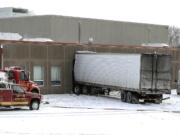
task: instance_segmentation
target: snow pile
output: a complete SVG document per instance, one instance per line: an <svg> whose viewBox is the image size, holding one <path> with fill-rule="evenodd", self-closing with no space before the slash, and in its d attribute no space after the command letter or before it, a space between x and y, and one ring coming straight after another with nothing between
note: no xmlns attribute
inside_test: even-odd
<svg viewBox="0 0 180 135"><path fill-rule="evenodd" d="M119 110L123 110L146 111L171 111L169 112L176 111L180 111L180 96L176 95L164 95L164 98L169 97L170 97L170 99L164 100L162 104L153 104L149 103L143 104L131 104L122 102L120 99L116 98L111 98L94 96L82 95L78 96L73 94L61 94L59 95L46 95L44 96L44 100L49 102L49 105L47 105L53 107L72 108L97 109L106 109Z"/></svg>
<svg viewBox="0 0 180 135"><path fill-rule="evenodd" d="M180 110L180 96L174 95L164 95L164 97L170 96L172 98L165 101L161 104L148 104L134 105L122 102L118 99L103 97L92 96L82 95L78 96L71 94L61 94L57 95L45 95L44 100L49 102L49 104L42 104L39 111L29 111L29 109L23 109L7 110L1 109L0 112L0 135L151 135L155 134L170 135L180 135L179 122L180 124Z"/></svg>

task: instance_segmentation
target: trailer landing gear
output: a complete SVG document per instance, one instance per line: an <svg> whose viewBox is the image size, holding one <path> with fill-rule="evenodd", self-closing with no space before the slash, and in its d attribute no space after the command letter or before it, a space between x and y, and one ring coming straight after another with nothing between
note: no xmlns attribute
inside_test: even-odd
<svg viewBox="0 0 180 135"><path fill-rule="evenodd" d="M77 95L80 95L82 92L82 88L81 87L77 85L77 86L74 87L73 93Z"/></svg>

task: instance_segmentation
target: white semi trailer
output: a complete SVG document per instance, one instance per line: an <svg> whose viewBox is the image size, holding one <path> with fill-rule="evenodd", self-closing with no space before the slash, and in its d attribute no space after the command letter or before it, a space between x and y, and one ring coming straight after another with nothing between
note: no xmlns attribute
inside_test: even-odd
<svg viewBox="0 0 180 135"><path fill-rule="evenodd" d="M88 91L94 90L104 91L117 90L121 91L121 99L123 102L136 103L142 102L151 101L159 103L162 101L162 95L165 93L170 92L171 80L171 56L162 54L138 54L116 53L101 53L80 51L75 54L74 73L74 88L73 92L76 94L81 94L83 90Z"/></svg>

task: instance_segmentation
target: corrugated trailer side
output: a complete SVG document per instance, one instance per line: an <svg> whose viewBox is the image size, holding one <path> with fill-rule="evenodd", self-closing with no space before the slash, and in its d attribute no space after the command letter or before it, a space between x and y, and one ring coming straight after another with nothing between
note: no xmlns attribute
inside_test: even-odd
<svg viewBox="0 0 180 135"><path fill-rule="evenodd" d="M89 53L78 53L80 54L76 54L76 58L74 69L75 76L75 80L78 82L93 83L91 84L111 86L126 88L139 89L140 79L140 69L141 55L139 54L126 54L98 53L93 54Z"/></svg>
<svg viewBox="0 0 180 135"><path fill-rule="evenodd" d="M162 98L162 94L170 90L171 70L171 58L169 55L155 54L138 54L116 53L102 53L82 52L78 52L75 57L74 71L75 85L74 92L77 94L81 93L85 88L86 92L95 89L102 91L108 90L109 91L113 89L121 91L121 100L125 102L138 103L141 101L156 101L161 102Z"/></svg>

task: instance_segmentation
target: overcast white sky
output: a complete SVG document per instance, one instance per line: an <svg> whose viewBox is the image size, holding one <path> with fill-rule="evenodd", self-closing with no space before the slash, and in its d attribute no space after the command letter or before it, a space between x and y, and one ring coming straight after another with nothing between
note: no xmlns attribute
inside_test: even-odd
<svg viewBox="0 0 180 135"><path fill-rule="evenodd" d="M0 0L0 7L17 7L26 8L30 10L34 11L35 14L52 14L61 15L74 16L91 18L95 18L113 20L128 21L133 22L150 23L157 24L174 25L180 27L180 0L126 0Z"/></svg>

